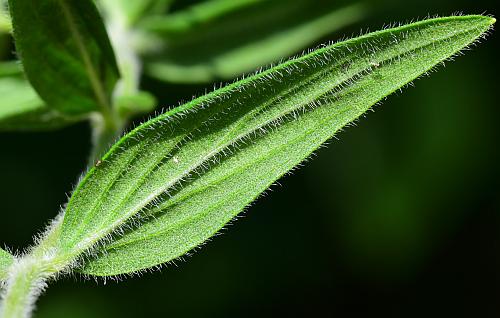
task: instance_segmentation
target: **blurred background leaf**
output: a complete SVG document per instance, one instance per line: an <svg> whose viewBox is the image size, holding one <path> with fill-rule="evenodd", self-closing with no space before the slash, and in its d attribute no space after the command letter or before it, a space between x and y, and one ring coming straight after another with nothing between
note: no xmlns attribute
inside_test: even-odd
<svg viewBox="0 0 500 318"><path fill-rule="evenodd" d="M115 84L119 76L114 54L101 18L92 0L77 1L39 0L34 2L30 1L10 1L9 6L14 28L14 36L16 40L16 50L21 60L28 79L43 100L52 108L70 115L78 115L94 111L110 108L111 96Z"/></svg>
<svg viewBox="0 0 500 318"><path fill-rule="evenodd" d="M37 317L66 317L69 309L78 317L111 317L164 316L166 311L158 303L168 306L170 315L180 317L271 317L282 316L419 317L432 314L460 317L497 317L500 313L500 214L500 167L498 85L500 39L496 30L481 46L400 95L393 96L354 129L347 129L312 161L281 182L268 197L260 199L243 218L189 259L158 272L116 283L102 284L70 278L59 281L40 300ZM0 133L0 168L2 201L2 224L10 224L0 230L0 241L15 248L30 245L33 235L55 214L85 167L90 144L87 124L81 123L56 132L26 134ZM406 21L431 14L447 15L453 12L500 14L498 0L425 0L409 2L381 0L365 2L365 19L327 35L310 46L368 29L375 30L391 22ZM142 89L151 91L165 107L212 89L212 84L166 83L144 76ZM12 59L10 37L0 35L0 57ZM171 5L172 14L200 1L180 0ZM315 10L328 9L330 4L319 4Z"/></svg>
<svg viewBox="0 0 500 318"><path fill-rule="evenodd" d="M0 0L0 34L10 33L12 29L12 27L10 17L8 13L7 6L7 0Z"/></svg>
<svg viewBox="0 0 500 318"><path fill-rule="evenodd" d="M330 33L360 20L366 12L361 4L357 4L341 7L338 3L330 1L288 0L212 0L193 5L168 15L154 16L143 20L140 25L145 31L155 34L155 41L162 41L157 53L146 54L146 70L149 75L165 81L187 83L207 83L219 80L227 80L299 52L319 39Z"/></svg>
<svg viewBox="0 0 500 318"><path fill-rule="evenodd" d="M161 14L166 12L170 4L175 0L100 0L96 3L101 6L105 10L107 14L114 15L114 18L123 19L126 25L131 26L138 22L144 15L157 14Z"/></svg>
<svg viewBox="0 0 500 318"><path fill-rule="evenodd" d="M24 131L54 129L60 128L76 121L77 119L64 116L49 107L40 99L27 80L25 80L19 62L15 61L9 61L7 62L0 62L0 131Z"/></svg>

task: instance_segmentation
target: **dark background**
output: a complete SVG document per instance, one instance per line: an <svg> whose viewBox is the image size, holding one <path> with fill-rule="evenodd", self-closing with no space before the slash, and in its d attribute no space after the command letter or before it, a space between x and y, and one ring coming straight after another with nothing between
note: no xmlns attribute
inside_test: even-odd
<svg viewBox="0 0 500 318"><path fill-rule="evenodd" d="M145 317L150 316L191 317L358 316L409 317L427 315L495 317L500 314L499 214L500 210L499 83L499 33L494 31L481 45L431 76L416 82L416 87L394 95L357 123L357 127L347 129L311 162L281 182L269 195L259 200L245 215L188 260L152 273L118 282L86 281L79 277L69 277L52 284L38 302L37 317ZM57 213L85 165L90 146L88 125L81 124L55 132L0 134L0 190L2 201L0 243L18 250L30 244L33 236ZM360 29L375 30L390 22L404 21L436 14L447 15L455 12L499 14L499 2L482 0L387 1L369 2L371 9L364 20L323 40L334 40L344 35L358 34ZM143 85L161 97L162 105L169 105L204 91L205 86L164 85L146 78Z"/></svg>

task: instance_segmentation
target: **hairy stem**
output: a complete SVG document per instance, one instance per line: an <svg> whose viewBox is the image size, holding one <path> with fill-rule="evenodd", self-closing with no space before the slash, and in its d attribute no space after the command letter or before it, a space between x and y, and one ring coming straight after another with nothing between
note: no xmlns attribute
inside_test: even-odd
<svg viewBox="0 0 500 318"><path fill-rule="evenodd" d="M134 32L129 28L124 20L116 15L108 14L107 17L106 27L116 56L121 77L115 89L114 96L115 101L121 96L134 94L139 91L140 77L142 66L133 44ZM92 118L93 142L93 147L89 161L89 165L95 164L108 148L121 134L128 119L120 117L115 105L107 112L102 112L101 115L97 115Z"/></svg>
<svg viewBox="0 0 500 318"><path fill-rule="evenodd" d="M6 288L0 309L0 317L7 318L13 318L30 317L36 300L46 286L46 280L51 276L55 274L49 270L51 266L47 266L48 264L44 261L28 255L28 256L15 260L10 270L6 284Z"/></svg>

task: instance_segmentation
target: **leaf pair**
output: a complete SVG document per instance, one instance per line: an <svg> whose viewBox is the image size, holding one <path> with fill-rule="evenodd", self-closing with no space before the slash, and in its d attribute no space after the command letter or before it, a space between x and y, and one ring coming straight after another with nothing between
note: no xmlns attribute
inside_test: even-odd
<svg viewBox="0 0 500 318"><path fill-rule="evenodd" d="M172 110L140 126L122 138L80 182L68 203L58 236L58 247L67 258L76 258L91 250L93 256L84 262L82 273L102 276L129 273L164 263L181 256L204 242L218 231L277 180L302 162L343 127L356 119L375 104L468 46L490 29L495 20L485 16L457 16L428 20L377 32L318 49L310 54L289 61L225 87Z"/></svg>

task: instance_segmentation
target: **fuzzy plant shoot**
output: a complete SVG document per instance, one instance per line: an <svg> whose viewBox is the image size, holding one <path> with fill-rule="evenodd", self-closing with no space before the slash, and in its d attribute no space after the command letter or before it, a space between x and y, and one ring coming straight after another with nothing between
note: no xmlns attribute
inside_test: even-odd
<svg viewBox="0 0 500 318"><path fill-rule="evenodd" d="M154 44L163 33L178 33L197 25L204 16L192 12L178 13L168 23L157 14L168 9L169 1L144 1L144 5L129 5L127 1L97 1L103 20L93 1L42 0L9 0L9 9L16 49L23 66L0 65L0 85L11 85L30 92L30 107L20 106L27 102L13 95L5 112L0 109L0 129L20 125L25 129L54 128L89 119L94 127L94 149L89 165L64 208L32 246L23 252L13 253L0 249L0 278L2 285L0 318L30 317L37 297L50 281L67 274L79 273L85 276L111 278L130 275L162 265L179 258L200 246L244 210L274 183L309 158L313 152L376 104L471 46L487 34L495 22L494 17L470 15L435 18L370 33L344 41L325 45L236 81L161 114L132 129L108 148L110 141L120 135L133 114L149 112L156 102L147 92L139 91L138 80L144 63L147 69L174 64L173 59L162 62L157 56L148 60L159 48ZM252 5L267 5L265 1L235 1L229 6L220 0L208 3L211 15L227 15ZM332 11L307 24L293 27L294 31L318 29L317 38L331 31L326 24L336 12ZM222 73L235 74L244 69L240 64L231 69L228 62ZM203 70L198 81L214 76L207 68L198 68ZM129 52L120 52L116 44L129 45ZM124 43L114 37L131 36L131 43ZM342 8L353 14L358 8ZM282 42L287 43L290 39L283 35ZM41 116L49 111L53 117ZM291 49L285 46L283 54Z"/></svg>
<svg viewBox="0 0 500 318"><path fill-rule="evenodd" d="M7 269L11 264L13 260L13 256L9 253L0 248L0 281L4 281L6 279L7 273Z"/></svg>

